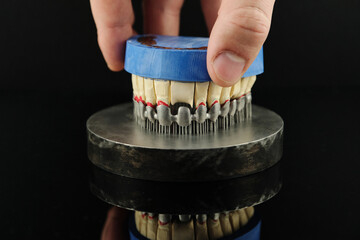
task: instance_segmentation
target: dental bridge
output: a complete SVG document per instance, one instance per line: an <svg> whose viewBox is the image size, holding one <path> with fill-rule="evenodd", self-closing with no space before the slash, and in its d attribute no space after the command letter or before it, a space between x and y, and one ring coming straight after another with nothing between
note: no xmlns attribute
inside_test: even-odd
<svg viewBox="0 0 360 240"><path fill-rule="evenodd" d="M131 73L134 93L133 102L118 105L99 111L87 120L88 156L91 162L90 188L95 195L109 204L137 211L130 221L130 239L241 239L246 240L259 239L261 219L251 206L265 202L277 194L281 187L281 177L279 164L282 154L283 130L283 121L280 116L269 110L251 103L251 90L257 75L263 73L263 60L262 51L240 81L232 87L226 88L219 87L211 81L206 69L206 54L207 38L178 37L145 35L131 37L127 42L125 64L125 70Z"/></svg>

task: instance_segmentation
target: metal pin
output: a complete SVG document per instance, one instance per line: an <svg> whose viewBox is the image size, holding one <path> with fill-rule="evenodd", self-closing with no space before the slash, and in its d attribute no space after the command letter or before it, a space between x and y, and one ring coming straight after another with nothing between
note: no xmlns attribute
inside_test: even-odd
<svg viewBox="0 0 360 240"><path fill-rule="evenodd" d="M167 214L159 214L159 215L158 217L160 222L165 223L165 224L170 222L171 220L171 215Z"/></svg>
<svg viewBox="0 0 360 240"><path fill-rule="evenodd" d="M214 220L218 220L220 216L220 213L213 213L215 214L211 214L210 217Z"/></svg>
<svg viewBox="0 0 360 240"><path fill-rule="evenodd" d="M191 220L191 215L179 215L179 220L182 222L187 222Z"/></svg>
<svg viewBox="0 0 360 240"><path fill-rule="evenodd" d="M206 222L207 218L207 215L205 214L198 214L200 215L196 215L196 218L199 223L203 223Z"/></svg>

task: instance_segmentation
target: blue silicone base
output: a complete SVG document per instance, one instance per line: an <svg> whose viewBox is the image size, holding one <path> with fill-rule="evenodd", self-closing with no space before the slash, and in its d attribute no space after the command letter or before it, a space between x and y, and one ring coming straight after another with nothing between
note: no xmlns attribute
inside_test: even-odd
<svg viewBox="0 0 360 240"><path fill-rule="evenodd" d="M146 35L138 35L127 40L125 58L125 63L124 67L126 71L132 74L148 78L178 81L203 82L211 80L207 70L206 59L208 40L209 38L176 36ZM264 72L263 53L262 48L258 55L248 70L244 73L243 77L255 76ZM145 44L138 39L150 38Z"/></svg>
<svg viewBox="0 0 360 240"><path fill-rule="evenodd" d="M256 214L255 214L245 227L242 228L238 231L230 236L225 237L218 240L260 240L261 221L260 217ZM135 224L134 215L130 216L129 225L130 240L148 240L148 239L142 236L137 230Z"/></svg>

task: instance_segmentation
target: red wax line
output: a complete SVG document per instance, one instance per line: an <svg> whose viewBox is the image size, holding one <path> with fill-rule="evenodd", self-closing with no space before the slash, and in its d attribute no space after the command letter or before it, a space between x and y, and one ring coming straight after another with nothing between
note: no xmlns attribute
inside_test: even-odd
<svg viewBox="0 0 360 240"><path fill-rule="evenodd" d="M152 220L153 218L154 220L154 217L149 215L148 218Z"/></svg>
<svg viewBox="0 0 360 240"><path fill-rule="evenodd" d="M142 216L141 214L142 218L145 218L146 214L142 214Z"/></svg>
<svg viewBox="0 0 360 240"><path fill-rule="evenodd" d="M151 107L154 108L156 107L151 103L149 102L148 101L146 105Z"/></svg>
<svg viewBox="0 0 360 240"><path fill-rule="evenodd" d="M198 109L200 105L205 106L206 106L204 102L201 102L197 107L196 109Z"/></svg>
<svg viewBox="0 0 360 240"><path fill-rule="evenodd" d="M168 107L170 106L166 103L162 101L158 101L157 105L164 105L164 106Z"/></svg>
<svg viewBox="0 0 360 240"><path fill-rule="evenodd" d="M210 108L213 107L214 104L218 103L218 100L217 100L213 102Z"/></svg>
<svg viewBox="0 0 360 240"><path fill-rule="evenodd" d="M229 100L228 98L221 106L224 106Z"/></svg>
<svg viewBox="0 0 360 240"><path fill-rule="evenodd" d="M235 99L238 100L246 95L245 94L241 95L239 98Z"/></svg>
<svg viewBox="0 0 360 240"><path fill-rule="evenodd" d="M143 100L141 96L140 95L139 101L141 101L145 106L146 104L144 100Z"/></svg>
<svg viewBox="0 0 360 240"><path fill-rule="evenodd" d="M166 223L159 221L159 224L163 226L169 224L167 223Z"/></svg>
<svg viewBox="0 0 360 240"><path fill-rule="evenodd" d="M141 96L140 97L136 96L135 95L134 100L136 100L138 103L141 102L145 105L146 105L145 101L143 100Z"/></svg>

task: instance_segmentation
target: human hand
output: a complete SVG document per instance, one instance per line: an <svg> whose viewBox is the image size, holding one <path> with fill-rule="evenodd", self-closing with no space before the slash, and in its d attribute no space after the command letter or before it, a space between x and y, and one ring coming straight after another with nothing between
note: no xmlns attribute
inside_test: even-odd
<svg viewBox="0 0 360 240"><path fill-rule="evenodd" d="M101 236L101 240L128 240L129 238L128 225L128 221L129 211L126 210L121 208L116 207L112 207L108 212L106 221L105 222L102 232Z"/></svg>
<svg viewBox="0 0 360 240"><path fill-rule="evenodd" d="M211 32L209 40L207 56L207 66L210 77L217 84L224 87L229 87L236 83L246 71L255 59L267 37L270 28L272 12L275 0L201 0L202 7L209 32ZM132 7L131 0L90 0L91 7L97 28L99 45L109 68L113 71L119 71L123 69L124 65L125 41L136 33L132 27L134 20L134 15ZM144 33L166 35L179 35L180 13L184 0L143 0L144 28Z"/></svg>

